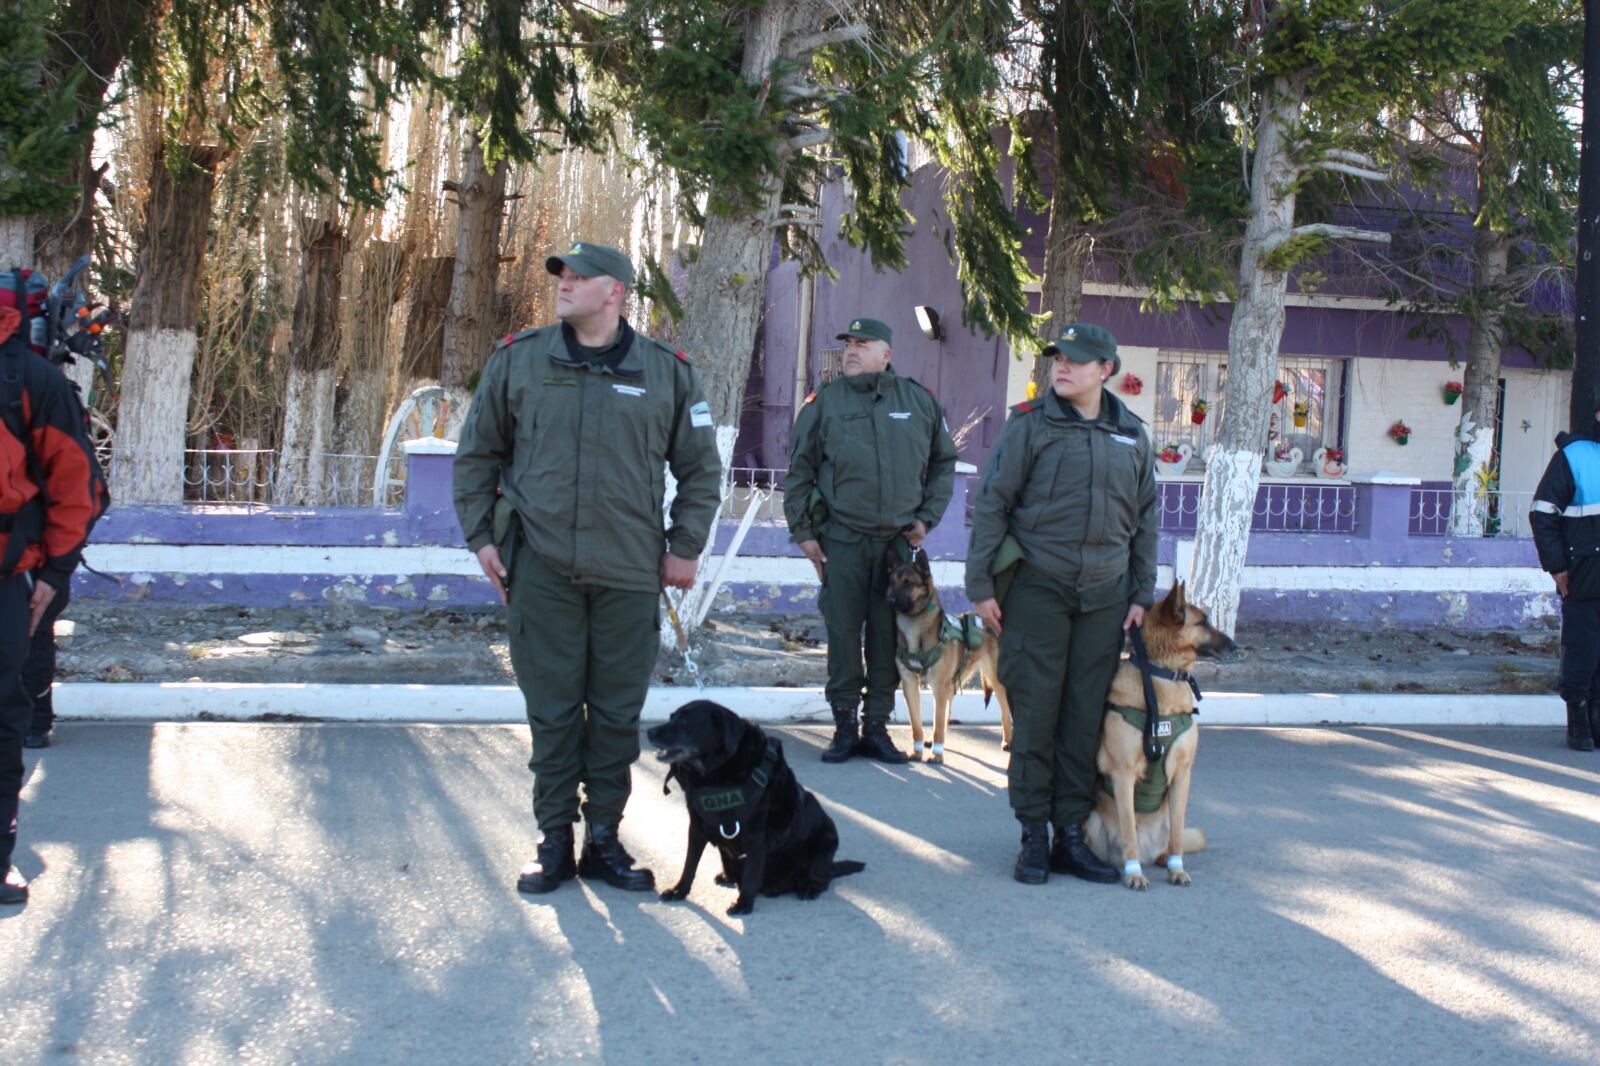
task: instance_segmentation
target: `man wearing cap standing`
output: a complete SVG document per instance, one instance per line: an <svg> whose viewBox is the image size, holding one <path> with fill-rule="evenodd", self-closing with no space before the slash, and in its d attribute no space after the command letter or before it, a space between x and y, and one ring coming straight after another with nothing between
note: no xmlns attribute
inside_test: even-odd
<svg viewBox="0 0 1600 1066"><path fill-rule="evenodd" d="M469 546L506 606L511 658L525 701L532 740L533 810L543 835L535 859L519 874L518 890L540 894L579 874L633 891L653 889L652 873L636 868L617 835L639 750L639 716L658 648L658 603L663 587L691 588L720 497L720 466L710 409L684 353L635 332L621 314L634 269L622 252L582 242L545 264L558 278L556 309L560 323L511 334L498 345L483 373L462 433L454 468L455 509ZM663 529L664 469L669 466L678 484L667 529ZM581 860L574 861L574 825L581 812L586 828Z"/></svg>
<svg viewBox="0 0 1600 1066"><path fill-rule="evenodd" d="M1103 384L1121 366L1112 334L1093 324L1072 323L1042 353L1051 360L1051 391L1038 400L1017 404L998 439L973 509L966 573L966 592L987 627L999 636L999 677L1008 690L1015 725L1007 779L1010 804L1022 827L1022 848L1013 875L1022 883L1043 884L1051 871L1099 882L1116 882L1119 872L1096 857L1086 844L1082 827L1091 810L1095 761L1105 704L1126 629L1140 623L1154 599L1158 511L1153 450L1142 423ZM997 569L1004 570L1005 591L997 593Z"/></svg>
<svg viewBox="0 0 1600 1066"><path fill-rule="evenodd" d="M924 387L890 369L892 331L884 322L858 317L836 338L845 342L841 376L807 397L793 430L789 468L784 483L786 519L792 538L815 567L821 586L819 604L828 632L828 679L826 693L835 721L835 734L822 759L841 763L856 753L894 764L908 761L888 737L887 726L899 682L893 609L887 599L887 552L918 547L942 516L951 498L957 453L939 404ZM858 734L857 709L863 709L864 722Z"/></svg>

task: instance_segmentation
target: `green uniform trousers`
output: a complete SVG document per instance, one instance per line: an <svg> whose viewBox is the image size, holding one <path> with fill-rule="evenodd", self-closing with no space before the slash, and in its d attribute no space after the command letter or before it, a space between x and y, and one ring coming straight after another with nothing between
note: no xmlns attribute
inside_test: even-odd
<svg viewBox="0 0 1600 1066"><path fill-rule="evenodd" d="M541 831L574 823L579 818L579 784L584 788L583 818L592 823L618 823L631 792L631 767L640 754L639 721L659 645L658 595L576 584L527 548L526 541L517 535L518 544L512 561L507 619L511 660L525 701L532 742L533 811Z"/></svg>
<svg viewBox="0 0 1600 1066"><path fill-rule="evenodd" d="M896 656L897 639L893 608L888 601L888 569L885 555L893 539L905 543L899 534L883 539L841 540L823 533L819 538L826 560L819 606L828 633L826 697L830 705L863 706L864 717L870 721L887 721L892 713L899 677ZM865 667L863 671L863 628L865 632Z"/></svg>
<svg viewBox="0 0 1600 1066"><path fill-rule="evenodd" d="M1121 603L1088 611L1079 611L1076 591L1023 562L1003 601L999 664L1000 681L1006 686L1013 715L1013 736L1008 773L1009 799L1018 820L1047 820L1057 826L1081 824L1091 812L1096 756L1108 692L1118 663L1128 605Z"/></svg>

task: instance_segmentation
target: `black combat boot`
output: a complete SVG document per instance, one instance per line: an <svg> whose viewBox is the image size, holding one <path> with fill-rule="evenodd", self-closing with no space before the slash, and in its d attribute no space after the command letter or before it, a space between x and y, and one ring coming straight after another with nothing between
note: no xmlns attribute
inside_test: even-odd
<svg viewBox="0 0 1600 1066"><path fill-rule="evenodd" d="M1591 699L1588 704L1588 717L1592 741L1600 741L1600 699Z"/></svg>
<svg viewBox="0 0 1600 1066"><path fill-rule="evenodd" d="M1586 752L1595 751L1595 742L1591 730L1589 708L1581 701L1568 700L1566 704L1567 714L1567 745L1574 750Z"/></svg>
<svg viewBox="0 0 1600 1066"><path fill-rule="evenodd" d="M51 730L47 729L41 731L30 728L24 737L23 747L27 749L39 749L48 748L51 743Z"/></svg>
<svg viewBox="0 0 1600 1066"><path fill-rule="evenodd" d="M857 712L854 706L838 704L832 707L835 724L835 732L830 744L821 757L825 763L841 763L848 760L855 753L859 737L857 719Z"/></svg>
<svg viewBox="0 0 1600 1066"><path fill-rule="evenodd" d="M585 878L600 878L613 887L629 891L654 891L654 882L651 870L634 868L634 861L621 844L616 823L587 822L584 845L578 868L579 874Z"/></svg>
<svg viewBox="0 0 1600 1066"><path fill-rule="evenodd" d="M1084 880L1100 883L1115 883L1121 877L1118 870L1100 860L1087 845L1081 824L1057 827L1049 858L1049 867L1052 872L1070 874Z"/></svg>
<svg viewBox="0 0 1600 1066"><path fill-rule="evenodd" d="M1034 885L1047 883L1049 873L1048 853L1049 849L1049 826L1045 820L1022 821L1021 849L1014 868L1014 879L1019 882Z"/></svg>
<svg viewBox="0 0 1600 1066"><path fill-rule="evenodd" d="M904 764L908 762L908 757L896 748L888 733L886 720L869 720L863 725L861 737L856 746L857 754L889 764Z"/></svg>
<svg viewBox="0 0 1600 1066"><path fill-rule="evenodd" d="M573 879L578 872L574 858L574 833L571 825L563 825L546 830L537 848L536 857L521 870L517 884L518 891L530 894L542 894L555 890L563 881Z"/></svg>

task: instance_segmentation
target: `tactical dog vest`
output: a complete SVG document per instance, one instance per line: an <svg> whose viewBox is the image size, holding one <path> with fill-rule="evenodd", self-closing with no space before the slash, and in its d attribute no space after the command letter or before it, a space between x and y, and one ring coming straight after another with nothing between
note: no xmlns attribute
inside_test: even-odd
<svg viewBox="0 0 1600 1066"><path fill-rule="evenodd" d="M1144 777L1135 783L1135 810L1139 813L1152 813L1158 810L1167 793L1169 782L1165 764L1176 741L1193 726L1192 714L1185 713L1158 717L1155 734L1164 747L1160 760L1148 762ZM1142 709L1112 705L1107 710L1116 713L1142 734L1146 728L1147 712ZM1109 776L1102 774L1100 780L1101 789L1109 795L1115 794L1113 784Z"/></svg>
<svg viewBox="0 0 1600 1066"><path fill-rule="evenodd" d="M715 826L722 842L737 841L750 821L767 788L782 753L781 742L774 738L768 738L763 758L744 783L733 785L711 785L687 788L688 801L692 814Z"/></svg>
<svg viewBox="0 0 1600 1066"><path fill-rule="evenodd" d="M984 632L981 619L975 613L961 617L953 617L946 613L942 617L935 642L915 654L903 648L897 649L897 658L907 669L919 674L932 670L942 658L945 642L958 641L961 651L956 673L959 678L972 654L983 644Z"/></svg>

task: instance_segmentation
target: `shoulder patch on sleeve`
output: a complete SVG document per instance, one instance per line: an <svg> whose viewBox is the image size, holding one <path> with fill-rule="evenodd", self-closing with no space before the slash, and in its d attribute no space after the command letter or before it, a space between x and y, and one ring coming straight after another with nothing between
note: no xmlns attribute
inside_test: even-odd
<svg viewBox="0 0 1600 1066"><path fill-rule="evenodd" d="M1016 405L1012 409L1013 413L1022 414L1032 412L1039 409L1038 405L1032 401L1025 401Z"/></svg>
<svg viewBox="0 0 1600 1066"><path fill-rule="evenodd" d="M675 357L683 363L692 365L689 358L683 349L679 348L674 351Z"/></svg>
<svg viewBox="0 0 1600 1066"><path fill-rule="evenodd" d="M813 402L816 398L817 393L813 390L807 394L802 402L802 406Z"/></svg>
<svg viewBox="0 0 1600 1066"><path fill-rule="evenodd" d="M531 327L520 331L508 334L497 343L497 348L508 346L518 341L530 338L537 335L540 331L540 327Z"/></svg>

